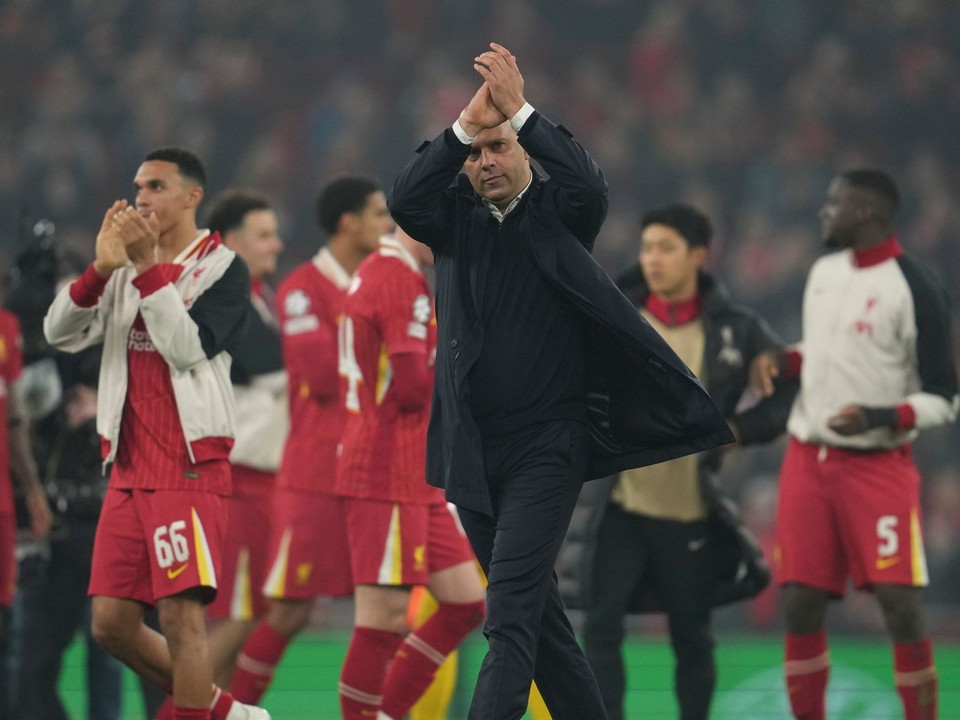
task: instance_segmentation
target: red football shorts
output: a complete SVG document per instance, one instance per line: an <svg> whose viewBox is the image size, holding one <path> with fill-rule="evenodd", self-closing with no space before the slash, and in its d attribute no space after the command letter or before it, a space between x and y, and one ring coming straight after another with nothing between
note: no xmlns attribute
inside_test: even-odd
<svg viewBox="0 0 960 720"><path fill-rule="evenodd" d="M426 585L430 574L465 562L475 562L473 553L452 507L444 503L428 505L413 505L376 500L346 498L347 524L353 573L355 583L367 585Z"/></svg>
<svg viewBox="0 0 960 720"><path fill-rule="evenodd" d="M271 522L270 563L268 575L263 587L263 593L267 598L282 599L303 599L321 596L341 597L353 595L353 585L350 569L343 501L335 496L281 487L275 490Z"/></svg>
<svg viewBox="0 0 960 720"><path fill-rule="evenodd" d="M12 605L16 587L17 577L16 546L16 516L12 513L0 513L0 607L8 607Z"/></svg>
<svg viewBox="0 0 960 720"><path fill-rule="evenodd" d="M211 602L216 594L221 558L221 541L225 524L223 498L213 492L108 488L103 504L94 543L89 594L129 599L152 604L158 599L198 587L202 589L205 602Z"/></svg>
<svg viewBox="0 0 960 720"><path fill-rule="evenodd" d="M275 474L240 465L231 465L233 495L225 500L227 511L226 530L222 545L222 569L217 597L207 608L208 619L250 620L261 617L267 609L267 601L262 592L267 573L270 536L271 505L275 482Z"/></svg>
<svg viewBox="0 0 960 720"><path fill-rule="evenodd" d="M919 501L919 477L909 445L890 450L859 452L808 444L791 439L781 469L776 535L775 565L778 584L799 583L823 590L835 596L843 596L848 574L858 589L868 589L877 583L923 587L929 582L921 533L921 515Z"/></svg>

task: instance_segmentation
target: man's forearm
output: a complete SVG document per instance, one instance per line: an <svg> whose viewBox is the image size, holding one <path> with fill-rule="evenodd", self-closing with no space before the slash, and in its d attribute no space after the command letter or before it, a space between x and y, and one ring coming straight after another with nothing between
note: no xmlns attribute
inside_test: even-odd
<svg viewBox="0 0 960 720"><path fill-rule="evenodd" d="M24 493L40 486L38 469L31 450L29 438L29 421L17 412L8 416L9 430L8 439L10 468L13 479Z"/></svg>

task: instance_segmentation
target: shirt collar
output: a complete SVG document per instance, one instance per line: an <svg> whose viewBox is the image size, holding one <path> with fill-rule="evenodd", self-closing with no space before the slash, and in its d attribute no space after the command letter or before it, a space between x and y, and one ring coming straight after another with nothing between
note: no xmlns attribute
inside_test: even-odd
<svg viewBox="0 0 960 720"><path fill-rule="evenodd" d="M903 254L903 250L896 236L892 234L889 238L877 245L871 247L860 249L853 249L853 258L855 267L860 268L865 268L877 265L889 259L896 258Z"/></svg>
<svg viewBox="0 0 960 720"><path fill-rule="evenodd" d="M646 298L644 306L658 320L668 326L675 326L689 323L697 319L701 315L702 301L702 296L698 293L693 297L687 300L672 302L659 297L652 293Z"/></svg>
<svg viewBox="0 0 960 720"><path fill-rule="evenodd" d="M312 261L317 270L331 281L340 290L345 291L349 288L352 281L352 276L346 270L336 259L327 246L323 246L314 257Z"/></svg>
<svg viewBox="0 0 960 720"><path fill-rule="evenodd" d="M504 212L501 212L494 203L484 198L483 202L497 220L502 223L506 215L514 209L531 186L533 178L533 174L531 170L531 176L527 184L510 203Z"/></svg>
<svg viewBox="0 0 960 720"><path fill-rule="evenodd" d="M379 250L380 254L388 257L393 257L399 259L416 272L421 272L421 268L419 263L413 255L394 237L388 235L380 236L379 245Z"/></svg>

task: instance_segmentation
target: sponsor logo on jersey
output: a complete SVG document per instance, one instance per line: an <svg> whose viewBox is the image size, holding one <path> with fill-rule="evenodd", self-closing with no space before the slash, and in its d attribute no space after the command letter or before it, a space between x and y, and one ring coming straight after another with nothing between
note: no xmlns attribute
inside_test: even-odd
<svg viewBox="0 0 960 720"><path fill-rule="evenodd" d="M156 348L153 343L148 331L132 328L128 338L128 349L137 352L156 352Z"/></svg>

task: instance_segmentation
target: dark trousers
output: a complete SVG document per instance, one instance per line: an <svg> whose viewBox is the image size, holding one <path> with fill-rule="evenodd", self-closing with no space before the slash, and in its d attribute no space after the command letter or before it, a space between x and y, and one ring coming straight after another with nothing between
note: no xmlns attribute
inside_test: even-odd
<svg viewBox="0 0 960 720"><path fill-rule="evenodd" d="M49 564L44 575L22 589L17 598L18 613L22 613L21 637L17 689L17 719L22 720L66 720L67 716L58 694L58 684L61 671L63 654L78 632L86 634L88 703L87 716L92 720L115 720L120 717L122 694L122 665L98 645L90 635L90 601L87 595L95 525L95 521L75 524L66 538L52 541Z"/></svg>
<svg viewBox="0 0 960 720"><path fill-rule="evenodd" d="M554 720L602 720L606 717L597 685L563 609L553 568L583 482L586 465L586 427L576 422L550 422L500 441L485 443L485 464L494 510L494 517L460 508L461 521L477 557L488 578L486 623L483 630L490 646L480 669L468 718L472 720L511 720L522 717L526 708L531 684L535 680Z"/></svg>
<svg viewBox="0 0 960 720"><path fill-rule="evenodd" d="M618 504L609 503L603 520L594 557L594 604L585 616L584 643L587 658L596 676L610 720L623 720L626 681L622 650L625 618L631 598L641 581L650 583L667 614L670 639L675 658L675 690L682 720L707 720L716 679L709 605L705 600L709 595L710 557L706 547L710 535L708 521L683 522L657 519L624 511Z"/></svg>

